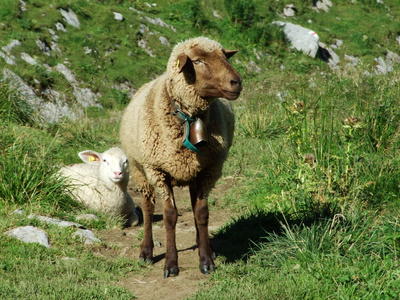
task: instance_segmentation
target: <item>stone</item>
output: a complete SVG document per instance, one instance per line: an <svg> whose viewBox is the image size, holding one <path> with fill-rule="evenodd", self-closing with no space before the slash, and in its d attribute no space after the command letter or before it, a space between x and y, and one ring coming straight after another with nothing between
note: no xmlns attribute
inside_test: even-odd
<svg viewBox="0 0 400 300"><path fill-rule="evenodd" d="M80 28L80 24L79 20L77 16L72 10L68 9L68 11L65 10L61 8L59 9L61 13L64 18L65 22L70 25L79 29Z"/></svg>
<svg viewBox="0 0 400 300"><path fill-rule="evenodd" d="M292 17L296 15L297 14L297 10L295 6L292 4L288 4L290 5L286 5L283 11L283 15L287 17Z"/></svg>
<svg viewBox="0 0 400 300"><path fill-rule="evenodd" d="M38 65L38 62L28 54L24 52L22 53L21 54L21 59L28 63L28 64L33 65Z"/></svg>
<svg viewBox="0 0 400 300"><path fill-rule="evenodd" d="M62 220L48 217L44 216L40 216L32 214L27 217L29 219L36 219L42 222L58 226L63 228L68 227L72 227L83 228L83 225L82 225L78 223L67 221Z"/></svg>
<svg viewBox="0 0 400 300"><path fill-rule="evenodd" d="M84 242L84 244L92 244L101 242L101 240L97 238L91 230L83 229L79 229L74 233L71 235L75 238L77 238Z"/></svg>
<svg viewBox="0 0 400 300"><path fill-rule="evenodd" d="M123 15L119 13L115 12L113 12L114 16L114 19L118 21L123 21L124 19Z"/></svg>
<svg viewBox="0 0 400 300"><path fill-rule="evenodd" d="M8 236L16 238L21 241L23 242L30 243L38 243L46 247L46 248L50 248L51 247L46 232L36 227L32 226L25 226L23 227L19 227L5 232L4 234Z"/></svg>
<svg viewBox="0 0 400 300"><path fill-rule="evenodd" d="M7 45L2 47L2 49L7 55L11 55L11 53L12 49L16 47L21 45L21 42L17 40L13 40Z"/></svg>
<svg viewBox="0 0 400 300"><path fill-rule="evenodd" d="M59 31L67 32L67 31L62 23L58 22L56 23L55 24L56 30Z"/></svg>
<svg viewBox="0 0 400 300"><path fill-rule="evenodd" d="M277 21L272 23L283 28L286 37L292 48L294 48L299 51L301 51L314 59L317 55L319 47L318 43L319 39L317 33L307 28L302 27L291 23L287 23L279 21Z"/></svg>

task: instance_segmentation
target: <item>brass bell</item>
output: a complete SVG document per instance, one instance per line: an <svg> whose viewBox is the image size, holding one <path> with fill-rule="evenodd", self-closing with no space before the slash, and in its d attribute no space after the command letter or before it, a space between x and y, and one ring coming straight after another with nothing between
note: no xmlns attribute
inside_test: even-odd
<svg viewBox="0 0 400 300"><path fill-rule="evenodd" d="M190 124L189 140L191 144L197 147L200 147L208 143L207 129L204 123L200 118L196 118L195 121Z"/></svg>

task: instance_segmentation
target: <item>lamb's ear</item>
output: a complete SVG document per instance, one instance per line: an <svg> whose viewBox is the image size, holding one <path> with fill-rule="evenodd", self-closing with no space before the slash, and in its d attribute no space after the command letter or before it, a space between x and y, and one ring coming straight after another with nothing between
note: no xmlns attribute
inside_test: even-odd
<svg viewBox="0 0 400 300"><path fill-rule="evenodd" d="M98 164L101 162L101 158L102 154L91 150L84 150L86 151L79 152L78 155L80 157L83 162L90 164Z"/></svg>
<svg viewBox="0 0 400 300"><path fill-rule="evenodd" d="M228 59L234 55L234 54L238 52L237 50L227 50L223 49L223 52L227 59Z"/></svg>
<svg viewBox="0 0 400 300"><path fill-rule="evenodd" d="M190 60L188 56L186 54L182 53L178 55L176 65L177 63L177 67L179 71L179 73L181 73L184 67L188 61L189 60Z"/></svg>

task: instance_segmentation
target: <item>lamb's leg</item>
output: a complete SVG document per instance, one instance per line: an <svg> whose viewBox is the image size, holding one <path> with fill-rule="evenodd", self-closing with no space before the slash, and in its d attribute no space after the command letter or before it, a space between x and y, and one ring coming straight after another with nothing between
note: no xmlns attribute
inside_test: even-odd
<svg viewBox="0 0 400 300"><path fill-rule="evenodd" d="M210 245L208 231L208 225L209 215L208 202L207 195L203 194L195 185L190 185L190 194L193 212L195 221L196 229L196 235L197 243L199 250L199 258L200 262L199 265L200 271L204 274L208 274L215 271L215 267L213 259L213 253Z"/></svg>
<svg viewBox="0 0 400 300"><path fill-rule="evenodd" d="M164 277L166 278L170 276L176 276L179 274L178 261L178 257L176 245L176 237L175 232L178 214L173 193L172 188L168 183L164 188L165 188L164 207L163 218L164 216L164 224L166 232L166 250L164 272Z"/></svg>
<svg viewBox="0 0 400 300"><path fill-rule="evenodd" d="M143 217L144 231L143 238L141 246L141 251L139 256L141 260L148 262L152 262L153 258L153 249L154 247L152 231L152 224L154 212L155 200L154 191L146 192L148 193L142 192L144 197L142 203Z"/></svg>

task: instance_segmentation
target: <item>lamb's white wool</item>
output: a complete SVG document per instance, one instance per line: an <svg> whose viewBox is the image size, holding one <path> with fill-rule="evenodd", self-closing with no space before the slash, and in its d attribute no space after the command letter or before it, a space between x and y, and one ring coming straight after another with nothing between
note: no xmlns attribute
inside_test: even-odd
<svg viewBox="0 0 400 300"><path fill-rule="evenodd" d="M84 163L68 166L61 169L60 174L65 177L70 185L69 190L75 199L82 203L86 207L96 211L118 214L124 217L127 221L126 226L132 226L137 225L139 221L138 215L135 210L135 205L127 190L127 185L129 181L129 165L128 160L125 154L120 148L114 147L102 153L90 150L83 151L78 154Z"/></svg>

